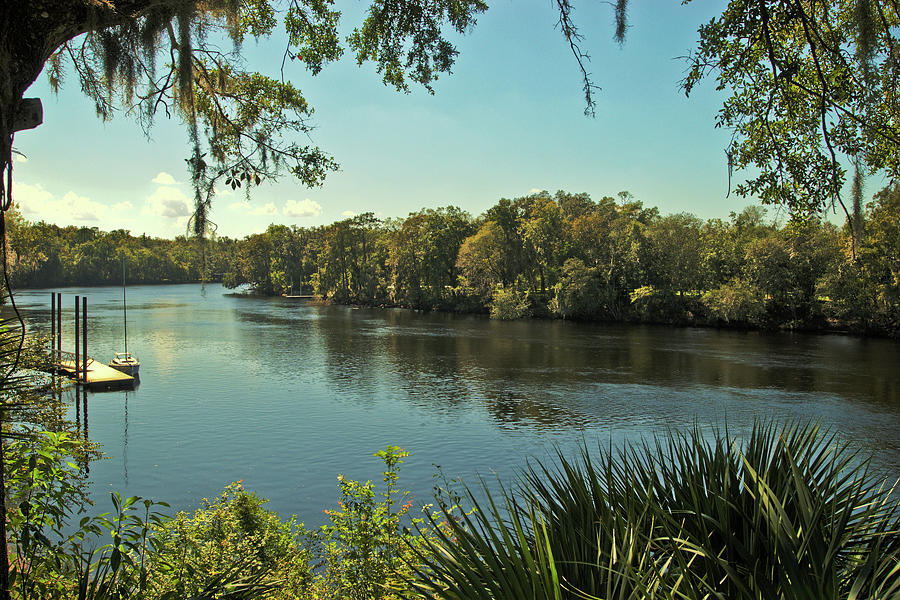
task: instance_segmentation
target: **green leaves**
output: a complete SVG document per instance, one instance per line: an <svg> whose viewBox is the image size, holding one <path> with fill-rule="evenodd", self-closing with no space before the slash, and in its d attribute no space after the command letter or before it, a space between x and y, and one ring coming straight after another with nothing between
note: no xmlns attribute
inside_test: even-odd
<svg viewBox="0 0 900 600"><path fill-rule="evenodd" d="M812 426L758 424L742 442L722 432L678 432L616 452L602 448L593 453L585 447L576 461L559 455L553 465L538 461L525 470L517 487L494 494L483 485L477 494L467 490L476 512L436 527L439 536L424 547L415 588L436 598L748 598L882 598L885 592L900 590L900 501L890 487L868 473L865 460L835 437Z"/></svg>
<svg viewBox="0 0 900 600"><path fill-rule="evenodd" d="M777 3L748 0L731 0L721 15L700 28L700 41L682 85L688 95L700 80L715 75L718 89L728 93L715 124L733 130L733 141L728 151L736 167L755 173L735 188L738 194L756 196L765 203L782 204L798 214L816 213L838 204L850 216L841 196L846 175L844 165L861 159L869 173L884 172L895 179L899 173L900 107L895 90L900 57L895 52L900 15L895 4L884 5L874 0L793 0Z"/></svg>
<svg viewBox="0 0 900 600"><path fill-rule="evenodd" d="M370 7L367 16L360 27L356 28L348 38L348 44L355 53L358 65L371 60L377 64L378 72L383 75L383 82L405 92L410 92L407 79L417 83L433 93L432 84L441 72L449 72L454 62L457 51L450 41L444 37L443 26L447 24L461 34L475 24L475 15L487 9L487 4L481 0L441 0L433 1L415 0L411 2L395 0L375 0Z"/></svg>

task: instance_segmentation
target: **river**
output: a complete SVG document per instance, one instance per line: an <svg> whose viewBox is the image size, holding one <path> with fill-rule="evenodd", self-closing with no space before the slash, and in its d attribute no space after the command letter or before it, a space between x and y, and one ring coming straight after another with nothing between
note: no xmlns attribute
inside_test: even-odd
<svg viewBox="0 0 900 600"><path fill-rule="evenodd" d="M738 434L747 431L755 418L816 420L874 456L874 465L888 477L900 477L900 342L843 336L541 321L498 322L482 317L395 310L308 305L295 299L236 297L219 285L167 285L128 287L128 346L141 360L141 384L135 391L88 394L88 433L109 457L90 466L90 481L98 509L108 510L108 490L167 501L175 509L192 509L236 479L270 501L269 506L284 515L296 514L310 526L324 522L322 510L336 506L338 473L352 478L380 480L380 462L371 454L392 443L413 452L402 465L400 483L427 503L438 465L449 476L511 479L529 457L547 457L556 446L570 453L582 443L615 447L675 428L717 425ZM122 288L63 288L64 350L73 347L74 294L89 297L89 355L105 361L122 348ZM32 328L49 331L50 290L25 290L16 296Z"/></svg>

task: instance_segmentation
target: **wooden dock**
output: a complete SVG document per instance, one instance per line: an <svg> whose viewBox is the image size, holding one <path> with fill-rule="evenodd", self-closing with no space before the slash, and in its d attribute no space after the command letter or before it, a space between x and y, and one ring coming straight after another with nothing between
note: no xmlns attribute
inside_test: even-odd
<svg viewBox="0 0 900 600"><path fill-rule="evenodd" d="M127 389L135 387L136 379L107 365L88 357L87 362L87 381L82 381L81 377L84 367L83 362L79 361L78 366L79 377L77 382L91 390L118 389ZM64 359L57 363L57 371L72 379L76 379L76 366L74 358Z"/></svg>

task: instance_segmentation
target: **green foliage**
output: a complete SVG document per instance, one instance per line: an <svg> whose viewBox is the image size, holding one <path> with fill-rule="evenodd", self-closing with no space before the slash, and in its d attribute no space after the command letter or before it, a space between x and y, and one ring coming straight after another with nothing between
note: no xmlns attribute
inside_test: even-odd
<svg viewBox="0 0 900 600"><path fill-rule="evenodd" d="M524 318L531 315L531 304L528 291L521 291L513 287L505 287L499 284L494 290L491 299L490 315L492 319L505 320L514 320Z"/></svg>
<svg viewBox="0 0 900 600"><path fill-rule="evenodd" d="M7 214L8 222L7 236L10 250L9 263L11 284L15 288L78 285L122 284L122 259L126 261L129 281L133 283L190 282L205 280L218 280L233 260L231 256L235 242L227 238L216 238L208 240L190 239L180 236L173 240L154 238L145 236L135 237L125 230L102 232L95 228L69 226L61 227L42 222L29 224L13 212Z"/></svg>
<svg viewBox="0 0 900 600"><path fill-rule="evenodd" d="M588 318L598 315L600 308L601 293L599 283L595 269L588 268L579 258L569 258L563 266L563 272L559 282L554 288L554 297L550 304L550 310L565 318Z"/></svg>
<svg viewBox="0 0 900 600"><path fill-rule="evenodd" d="M368 600L396 598L405 587L404 580L411 575L411 565L416 562L416 553L424 538L424 534L416 535L407 527L424 522L421 518L409 519L407 516L413 504L408 492L398 490L399 466L410 453L396 446L389 446L375 454L385 465L383 476L384 490L377 493L371 482L360 482L338 477L341 495L339 510L326 510L331 522L309 536L318 568L314 585L315 597L355 600Z"/></svg>
<svg viewBox="0 0 900 600"><path fill-rule="evenodd" d="M149 587L155 596L198 597L213 584L231 577L236 570L248 573L265 573L271 591L259 598L305 598L312 578L309 568L309 553L297 544L303 527L293 519L282 522L276 514L265 509L263 500L237 482L230 485L214 500L203 499L201 508L192 514L178 513L173 519L160 523L153 533L153 550L149 563Z"/></svg>
<svg viewBox="0 0 900 600"><path fill-rule="evenodd" d="M10 528L16 533L11 541L16 553L11 570L14 598L74 598L88 600L158 599L233 600L256 598L278 600L396 599L404 589L430 530L422 527L426 519L410 517L412 501L399 487L399 466L410 453L394 445L374 454L384 462L383 491L377 491L371 482L362 483L339 476L341 497L338 510L326 511L331 523L311 532L294 518L284 521L264 506L266 502L237 482L228 486L216 499L203 501L200 509L168 518L157 510L168 505L134 497L124 499L112 493L113 512L82 518L72 533L64 528L75 506L76 488L70 483L77 466L64 459L78 444L65 434L45 434L37 451L27 455L18 452L12 465L21 474L9 491L15 508L10 512Z"/></svg>
<svg viewBox="0 0 900 600"><path fill-rule="evenodd" d="M482 224L478 231L464 240L459 248L456 266L465 285L483 298L489 298L495 286L503 281L504 275L504 259L502 246L504 237L502 228L495 221L489 220Z"/></svg>
<svg viewBox="0 0 900 600"><path fill-rule="evenodd" d="M63 533L72 509L81 503L81 486L82 476L80 468L70 460L70 455L77 453L80 442L66 433L34 432L29 436L11 441L4 450L7 472L6 485L9 546L15 550L10 559L10 571L11 583L23 598L61 596L71 583L60 572L65 573L69 556L68 537Z"/></svg>
<svg viewBox="0 0 900 600"><path fill-rule="evenodd" d="M164 600L175 598L252 598L271 588L271 583L263 582L266 572L234 555L216 565L214 575L205 577L203 586L190 588L195 576L183 553L167 553L156 532L165 522L157 509L168 505L134 497L123 499L117 494L111 494L114 513L82 518L74 528L70 521L82 505L81 469L69 459L79 453L82 442L65 433L42 432L13 442L8 449L10 475L7 490L10 545L15 551L9 567L12 598L74 598L80 600L122 600L126 598L158 598ZM177 595L159 589L155 580L177 570L172 587L179 590L194 589L191 596Z"/></svg>
<svg viewBox="0 0 900 600"><path fill-rule="evenodd" d="M702 221L686 213L664 216L625 193L593 202L586 194L542 193L500 201L475 220L457 207L424 209L401 219L380 220L369 212L325 226L306 228L272 224L265 232L237 240L215 238L207 241L179 238L173 241L131 237L127 232L57 227L11 219L10 232L14 281L26 285L119 282L123 254L127 259L130 281L181 281L220 276L227 287L246 285L259 294L312 293L333 302L484 313L513 317L558 315L565 318L711 325L727 323L778 328L839 328L890 335L900 334L900 266L895 257L899 255L900 194L895 187L881 191L858 217L858 240L817 218L793 219L781 227L766 222L764 209L753 205L725 220ZM760 293L766 314L759 312Z"/></svg>
<svg viewBox="0 0 900 600"><path fill-rule="evenodd" d="M394 230L388 234L390 241L389 265L392 273L392 297L398 303L416 308L428 309L447 304L450 289L457 284L457 259L462 242L474 232L470 215L456 207L448 207L435 210L430 209L411 214Z"/></svg>
<svg viewBox="0 0 900 600"><path fill-rule="evenodd" d="M576 461L558 455L555 464L532 462L514 489L466 491L477 510L460 521L447 518L448 528L426 544L415 590L437 599L562 598L890 598L900 594L900 502L887 483L871 475L864 460L834 437L814 427L759 425L743 441L716 431L711 437L697 428L619 451L584 449Z"/></svg>
<svg viewBox="0 0 900 600"><path fill-rule="evenodd" d="M683 87L688 94L700 79L713 75L719 88L729 94L718 114L717 125L732 129L734 142L728 150L729 167L752 168L753 175L737 187L738 194L758 197L765 203L784 204L797 213L814 214L839 202L846 176L843 164L861 163L868 173L884 172L892 179L900 174L900 133L896 85L899 12L897 4L863 0L791 1L780 4L742 0L731 0L719 16L699 28L700 40Z"/></svg>
<svg viewBox="0 0 900 600"><path fill-rule="evenodd" d="M348 45L355 51L358 64L371 60L377 64L378 72L383 75L384 83L402 91L409 91L407 78L433 92L431 85L440 72L449 72L454 62L457 52L452 44L442 34L441 27L445 21L459 33L463 33L475 24L475 15L487 9L487 4L480 0L439 0L430 4L425 11L420 7L412 9L404 4L383 0L379 0L372 3L361 26L355 29L348 38Z"/></svg>
<svg viewBox="0 0 900 600"><path fill-rule="evenodd" d="M629 296L634 313L638 319L647 322L657 322L680 323L685 321L687 316L683 299L671 291L657 288L651 285L646 285L632 290Z"/></svg>
<svg viewBox="0 0 900 600"><path fill-rule="evenodd" d="M761 324L765 316L765 305L763 295L755 286L741 279L736 279L703 293L702 300L710 312L711 316L726 323L737 324L749 324L756 325Z"/></svg>
<svg viewBox="0 0 900 600"><path fill-rule="evenodd" d="M663 290L682 293L696 290L700 286L701 234L702 221L694 216L683 212L654 220L645 228L644 235L646 242L642 250L645 254L645 263L647 267L647 281L652 285Z"/></svg>

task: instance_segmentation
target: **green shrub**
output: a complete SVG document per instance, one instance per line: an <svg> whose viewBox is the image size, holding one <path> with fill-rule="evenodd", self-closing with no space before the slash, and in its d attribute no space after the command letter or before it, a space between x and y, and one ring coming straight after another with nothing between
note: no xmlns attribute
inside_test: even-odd
<svg viewBox="0 0 900 600"><path fill-rule="evenodd" d="M155 594L175 593L179 597L196 597L213 582L226 578L235 571L266 573L267 579L278 582L271 591L258 597L285 599L311 598L307 593L312 578L309 566L310 554L298 544L303 528L294 518L282 523L277 514L264 508L265 501L236 482L227 486L220 496L211 501L204 498L201 508L191 514L180 512L174 518L163 523L154 533L154 552L152 556L150 582Z"/></svg>
<svg viewBox="0 0 900 600"><path fill-rule="evenodd" d="M565 261L562 275L558 283L554 287L555 295L550 304L550 310L564 318L586 318L596 316L602 308L601 300L602 296L599 283L595 269L588 268L581 259L571 258Z"/></svg>
<svg viewBox="0 0 900 600"><path fill-rule="evenodd" d="M405 580L412 576L412 565L417 564L416 553L424 538L411 532L407 525L422 525L423 518L409 519L408 515L412 505L409 492L398 490L399 464L410 454L397 446L390 446L374 454L383 461L386 468L383 472L384 490L377 493L371 481L361 483L338 476L342 500L338 503L340 510L327 510L331 523L310 535L308 540L317 565L314 597L322 599L370 600L394 598L406 587Z"/></svg>
<svg viewBox="0 0 900 600"><path fill-rule="evenodd" d="M657 288L651 285L635 288L629 295L633 313L640 320L646 322L678 323L685 321L687 317L684 298L670 291Z"/></svg>
<svg viewBox="0 0 900 600"><path fill-rule="evenodd" d="M749 282L737 278L703 294L702 300L708 309L711 316L726 323L745 324L760 324L766 315L765 300L760 290Z"/></svg>
<svg viewBox="0 0 900 600"><path fill-rule="evenodd" d="M524 318L530 316L531 310L531 306L528 292L498 285L493 291L491 300L490 315L491 319L506 320L514 320Z"/></svg>
<svg viewBox="0 0 900 600"><path fill-rule="evenodd" d="M78 466L68 458L78 450L81 441L67 433L34 432L3 442L7 474L6 487L8 547L10 551L10 575L15 596L24 598L63 596L72 589L69 555L69 537L63 533L69 519L71 510L82 505L82 475Z"/></svg>
<svg viewBox="0 0 900 600"><path fill-rule="evenodd" d="M866 461L815 426L780 428L759 424L743 442L718 433L710 440L698 429L613 453L602 448L596 457L585 448L577 461L559 456L555 465L534 463L524 473L519 486L496 495L480 490L486 501L479 503L468 493L477 510L459 522L448 519L451 530L426 543L415 589L431 598L465 600L508 598L554 599L571 598L747 598L871 599L900 597L900 503L889 485L870 474Z"/></svg>

